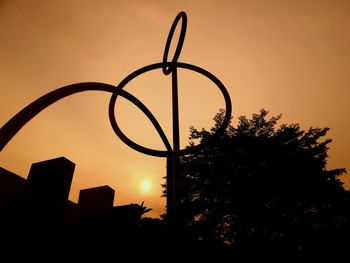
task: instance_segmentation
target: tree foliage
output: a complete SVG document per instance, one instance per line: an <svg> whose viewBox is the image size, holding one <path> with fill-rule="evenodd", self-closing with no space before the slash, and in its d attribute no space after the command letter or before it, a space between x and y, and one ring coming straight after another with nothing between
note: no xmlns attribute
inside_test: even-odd
<svg viewBox="0 0 350 263"><path fill-rule="evenodd" d="M230 247L243 256L253 252L268 253L275 251L294 253L310 253L330 245L327 241L339 238L348 224L348 208L346 193L338 177L346 172L345 169L326 169L330 139L324 139L330 128L311 128L303 131L298 123L277 125L282 115L268 118L268 111L262 109L250 119L244 116L239 117L236 128L231 123L221 138L215 143L207 146L195 154L181 157L181 172L184 182L182 197L183 210L187 217L187 226L194 231L198 239L210 242L218 241ZM221 111L214 117L215 125L211 130L190 128L190 144L205 141L217 130L225 113ZM333 249L339 243L333 243Z"/></svg>

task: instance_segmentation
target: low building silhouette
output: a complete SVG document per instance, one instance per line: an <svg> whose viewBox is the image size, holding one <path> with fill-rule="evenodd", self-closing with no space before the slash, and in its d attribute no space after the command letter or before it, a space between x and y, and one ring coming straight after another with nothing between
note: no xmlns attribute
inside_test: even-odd
<svg viewBox="0 0 350 263"><path fill-rule="evenodd" d="M5 169L0 167L0 228L1 236L7 238L15 239L15 237L20 235L25 227L23 224L24 208L24 202L26 199L27 187L27 183L25 179Z"/></svg>
<svg viewBox="0 0 350 263"><path fill-rule="evenodd" d="M78 203L80 226L82 233L89 236L89 237L94 236L94 238L98 238L105 237L111 234L111 227L114 222L112 222L112 211L115 191L110 187L106 185L80 190L78 201Z"/></svg>
<svg viewBox="0 0 350 263"><path fill-rule="evenodd" d="M111 214L112 209L114 200L115 190L105 184L104 186L101 186L85 189L80 190L79 196L78 203L79 208L85 213L90 214Z"/></svg>
<svg viewBox="0 0 350 263"><path fill-rule="evenodd" d="M27 184L25 179L5 169L0 167L0 206L2 209L2 213L7 212L8 209L12 210L17 208L23 200L25 194L27 190Z"/></svg>
<svg viewBox="0 0 350 263"><path fill-rule="evenodd" d="M129 205L124 205L113 207L112 214L114 221L121 225L125 226L130 227L136 226L139 221L140 223L141 218L140 205L136 204L127 204Z"/></svg>

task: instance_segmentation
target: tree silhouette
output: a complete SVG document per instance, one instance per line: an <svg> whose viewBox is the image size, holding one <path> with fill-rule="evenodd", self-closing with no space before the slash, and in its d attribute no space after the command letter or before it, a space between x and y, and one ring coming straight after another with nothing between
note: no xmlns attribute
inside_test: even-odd
<svg viewBox="0 0 350 263"><path fill-rule="evenodd" d="M184 182L182 197L182 207L186 216L186 227L195 233L197 239L211 243L218 242L230 248L239 256L256 254L267 255L287 254L292 255L310 255L315 252L326 251L332 253L341 248L340 238L347 238L349 226L349 205L346 198L347 194L338 177L345 173L345 169L336 169L328 170L326 166L330 139L320 140L327 135L329 128L310 128L306 131L301 129L298 123L277 125L282 115L267 118L268 111L262 109L250 119L244 116L240 116L236 127L230 124L225 133L216 143L207 146L198 152L181 158L181 172ZM214 117L215 125L211 130L190 128L190 144L207 140L218 128L225 113L221 111Z"/></svg>
<svg viewBox="0 0 350 263"><path fill-rule="evenodd" d="M150 212L151 210L152 212L152 208L146 208L148 207L144 206L144 202L143 200L140 206L139 204L139 209L138 213L140 214L140 218L146 213Z"/></svg>

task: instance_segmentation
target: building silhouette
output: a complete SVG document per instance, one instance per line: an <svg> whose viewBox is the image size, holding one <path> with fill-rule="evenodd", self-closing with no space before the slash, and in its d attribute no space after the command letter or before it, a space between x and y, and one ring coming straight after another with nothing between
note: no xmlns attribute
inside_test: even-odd
<svg viewBox="0 0 350 263"><path fill-rule="evenodd" d="M43 233L46 235L58 234L63 231L64 225L64 211L66 206L67 206L69 193L74 172L75 164L64 157L57 158L32 164L27 180L27 196L26 200L27 218L31 225L30 228L36 233Z"/></svg>
<svg viewBox="0 0 350 263"><path fill-rule="evenodd" d="M25 179L5 169L0 167L0 230L2 237L6 237L11 238L18 235L22 233L23 227L23 221L20 219L23 218L24 212L24 200L26 200L27 187L27 183Z"/></svg>
<svg viewBox="0 0 350 263"><path fill-rule="evenodd" d="M80 208L84 213L91 214L111 214L112 209L114 200L115 190L106 185L102 186L80 190L79 198L78 200L78 204Z"/></svg>
<svg viewBox="0 0 350 263"><path fill-rule="evenodd" d="M30 244L33 237L45 243L49 240L54 241L64 239L76 244L97 240L107 240L115 236L119 237L121 244L126 236L133 236L141 219L141 206L137 204L132 204L113 207L115 190L106 185L80 190L78 203L73 202L68 199L75 168L75 164L64 157L60 157L32 164L27 180L5 169L0 167L0 226L2 235L8 240L24 240Z"/></svg>

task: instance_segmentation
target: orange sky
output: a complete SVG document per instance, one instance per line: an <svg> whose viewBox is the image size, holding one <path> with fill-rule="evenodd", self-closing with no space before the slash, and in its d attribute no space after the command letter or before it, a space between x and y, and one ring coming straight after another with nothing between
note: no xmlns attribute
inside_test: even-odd
<svg viewBox="0 0 350 263"><path fill-rule="evenodd" d="M350 97L350 2L345 0L313 1L263 1L257 0L176 1L90 0L82 1L49 0L12 0L0 2L0 127L15 114L32 101L53 90L68 84L90 81L118 84L124 77L139 68L152 63L161 62L166 38L172 22L179 11L186 11L188 18L187 33L180 60L207 69L222 81L230 93L233 104L234 123L239 115L250 115L264 107L274 114L283 113L282 122L299 122L303 128L314 127L331 127L329 136L332 140L328 168L343 167L349 169L350 123L349 119L350 111L348 104ZM160 198L162 178L165 174L165 159L142 155L129 148L118 139L110 127L107 112L110 95L98 91L70 96L48 108L25 126L0 154L0 166L26 177L32 163L64 155L76 164L76 170L73 180L70 199L76 202L80 189L108 184L116 190L115 204L141 203L145 199L145 205L154 209L148 216L157 216L165 211L165 198ZM224 104L219 92L209 81L195 73L179 70L180 122L182 147L186 145L190 125L209 128L213 124L212 117ZM159 70L145 75L125 88L139 98L156 116L171 141L171 79ZM152 127L140 112L126 102L120 101L116 114L123 131L138 143L154 148L162 149L161 141ZM140 185L145 178L153 183L153 190L147 193L140 191ZM345 186L350 189L350 176L344 176Z"/></svg>

